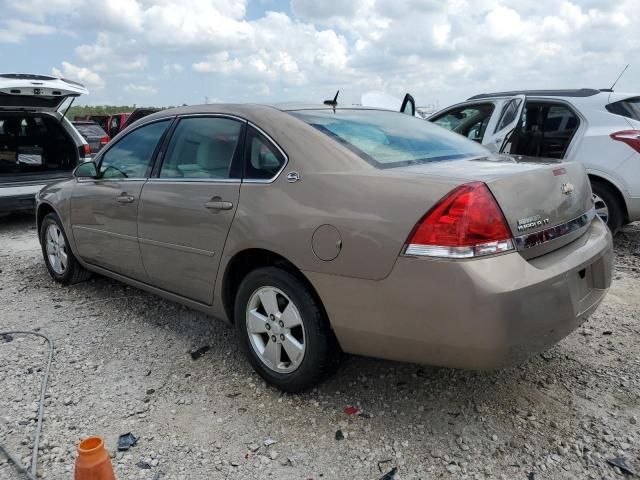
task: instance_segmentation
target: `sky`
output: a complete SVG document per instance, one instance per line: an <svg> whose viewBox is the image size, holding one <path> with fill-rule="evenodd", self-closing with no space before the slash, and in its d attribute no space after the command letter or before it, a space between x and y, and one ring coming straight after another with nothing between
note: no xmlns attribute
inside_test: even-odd
<svg viewBox="0 0 640 480"><path fill-rule="evenodd" d="M380 91L399 97L410 91L419 106L444 107L478 93L516 89L609 87L627 63L631 65L616 87L618 91L640 92L640 10L637 0L596 1L592 0L211 0L0 0L0 67L1 71L54 74L85 83L91 93L77 104L159 106L221 102L251 102L270 103L287 101L322 102L340 89L340 104L358 103L363 92Z"/></svg>

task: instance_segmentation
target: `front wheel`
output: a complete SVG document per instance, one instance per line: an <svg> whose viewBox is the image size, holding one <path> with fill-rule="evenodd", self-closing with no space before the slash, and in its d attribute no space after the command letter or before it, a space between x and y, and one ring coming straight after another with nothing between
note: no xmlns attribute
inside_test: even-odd
<svg viewBox="0 0 640 480"><path fill-rule="evenodd" d="M240 284L235 301L235 323L240 344L251 365L268 383L286 392L301 392L318 384L335 369L340 359L340 350L321 307L309 290L297 277L280 268L268 267L251 271Z"/></svg>
<svg viewBox="0 0 640 480"><path fill-rule="evenodd" d="M607 225L614 236L622 226L623 222L623 212L617 196L611 188L599 182L593 181L592 186L593 200L597 214Z"/></svg>
<svg viewBox="0 0 640 480"><path fill-rule="evenodd" d="M70 249L68 241L61 223L58 217L55 213L48 213L43 220L40 229L40 241L46 266L52 278L56 281L65 285L77 283L85 280L89 278L91 273L82 267L78 262Z"/></svg>

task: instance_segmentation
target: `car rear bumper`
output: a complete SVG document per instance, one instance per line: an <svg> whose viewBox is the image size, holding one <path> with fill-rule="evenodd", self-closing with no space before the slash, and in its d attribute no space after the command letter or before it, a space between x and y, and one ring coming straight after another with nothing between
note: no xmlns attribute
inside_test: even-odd
<svg viewBox="0 0 640 480"><path fill-rule="evenodd" d="M305 272L323 300L333 328L344 352L395 360L461 368L492 369L520 362L558 342L585 321L598 306L610 286L613 257L611 235L603 222L596 218L583 236L558 250L531 260L526 260L517 252L482 259L458 261L400 257L390 275L383 280L373 281Z"/></svg>
<svg viewBox="0 0 640 480"><path fill-rule="evenodd" d="M35 207L35 194L43 188L46 184L38 184L34 185L8 186L5 187L0 186L0 212L6 212L26 210L33 210Z"/></svg>

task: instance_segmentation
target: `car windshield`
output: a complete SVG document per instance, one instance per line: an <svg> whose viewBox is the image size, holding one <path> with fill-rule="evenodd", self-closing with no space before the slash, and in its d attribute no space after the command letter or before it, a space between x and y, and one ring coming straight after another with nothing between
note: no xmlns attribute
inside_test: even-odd
<svg viewBox="0 0 640 480"><path fill-rule="evenodd" d="M301 110L288 113L316 128L343 145L377 168L387 168L489 155L488 150L474 142L431 123L408 115L390 111L355 109L337 109L336 111L328 110Z"/></svg>

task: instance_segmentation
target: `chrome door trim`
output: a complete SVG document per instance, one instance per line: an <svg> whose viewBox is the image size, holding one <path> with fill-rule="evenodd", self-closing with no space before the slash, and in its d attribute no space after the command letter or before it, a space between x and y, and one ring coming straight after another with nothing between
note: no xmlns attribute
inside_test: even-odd
<svg viewBox="0 0 640 480"><path fill-rule="evenodd" d="M216 252L204 250L186 246L158 241L144 238L140 237L139 242L143 244L168 248L175 250L189 253L193 253L203 255L209 257L214 257Z"/></svg>

